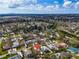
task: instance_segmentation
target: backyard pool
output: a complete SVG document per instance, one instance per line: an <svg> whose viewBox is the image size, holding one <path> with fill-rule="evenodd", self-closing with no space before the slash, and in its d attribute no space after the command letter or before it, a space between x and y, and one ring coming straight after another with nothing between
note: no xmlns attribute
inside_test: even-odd
<svg viewBox="0 0 79 59"><path fill-rule="evenodd" d="M67 50L74 53L79 53L79 48L76 48L72 47Z"/></svg>

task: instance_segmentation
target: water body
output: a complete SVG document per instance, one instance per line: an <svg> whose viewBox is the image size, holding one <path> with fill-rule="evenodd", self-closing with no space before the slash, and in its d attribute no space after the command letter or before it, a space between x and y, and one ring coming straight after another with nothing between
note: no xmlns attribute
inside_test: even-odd
<svg viewBox="0 0 79 59"><path fill-rule="evenodd" d="M0 16L79 16L79 14L0 14Z"/></svg>

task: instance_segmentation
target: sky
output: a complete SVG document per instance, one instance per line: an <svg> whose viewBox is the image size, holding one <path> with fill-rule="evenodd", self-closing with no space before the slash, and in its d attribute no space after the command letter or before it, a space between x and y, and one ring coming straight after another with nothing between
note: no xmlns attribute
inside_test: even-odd
<svg viewBox="0 0 79 59"><path fill-rule="evenodd" d="M14 14L79 14L79 0L0 0L0 14L7 14L9 13Z"/></svg>

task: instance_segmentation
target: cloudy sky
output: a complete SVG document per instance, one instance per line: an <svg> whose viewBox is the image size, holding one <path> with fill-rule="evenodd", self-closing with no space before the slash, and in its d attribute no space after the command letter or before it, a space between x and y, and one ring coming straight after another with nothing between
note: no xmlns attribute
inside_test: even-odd
<svg viewBox="0 0 79 59"><path fill-rule="evenodd" d="M79 0L0 0L0 14L12 13L16 14L14 13L18 13L21 14L19 13L28 14L51 14L64 13L69 14L70 13L74 14L72 13L79 14Z"/></svg>

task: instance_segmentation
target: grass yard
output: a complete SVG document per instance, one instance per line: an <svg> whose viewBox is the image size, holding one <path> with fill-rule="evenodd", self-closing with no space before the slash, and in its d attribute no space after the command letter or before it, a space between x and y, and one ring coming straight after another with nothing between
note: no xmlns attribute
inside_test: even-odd
<svg viewBox="0 0 79 59"><path fill-rule="evenodd" d="M17 55L15 54L11 54L13 55L8 55L0 59L7 59L11 57Z"/></svg>

